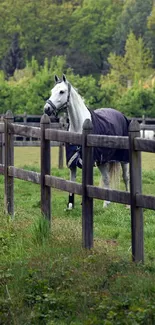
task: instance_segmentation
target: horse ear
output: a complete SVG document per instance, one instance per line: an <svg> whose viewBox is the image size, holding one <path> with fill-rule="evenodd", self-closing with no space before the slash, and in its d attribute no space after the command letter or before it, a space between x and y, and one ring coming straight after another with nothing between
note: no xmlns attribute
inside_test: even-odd
<svg viewBox="0 0 155 325"><path fill-rule="evenodd" d="M59 80L59 78L56 74L55 76L55 82L57 83Z"/></svg>
<svg viewBox="0 0 155 325"><path fill-rule="evenodd" d="M62 78L65 83L67 80L65 75L64 73Z"/></svg>

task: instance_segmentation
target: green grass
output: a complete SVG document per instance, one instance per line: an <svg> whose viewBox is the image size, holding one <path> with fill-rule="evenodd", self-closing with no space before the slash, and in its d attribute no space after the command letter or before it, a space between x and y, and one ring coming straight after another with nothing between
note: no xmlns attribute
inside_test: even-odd
<svg viewBox="0 0 155 325"><path fill-rule="evenodd" d="M20 167L18 166L23 166L23 160L25 165L34 166L40 166L40 148L38 147L15 147L15 166ZM151 153L142 153L142 167L146 170L155 170L155 155ZM51 162L53 167L57 167L58 165L58 147L56 147L51 149Z"/></svg>
<svg viewBox="0 0 155 325"><path fill-rule="evenodd" d="M24 165L31 166L35 166L40 167L40 147L15 147L15 166L18 167L23 166L23 162L24 160ZM58 165L58 147L53 147L55 148L51 148L51 163L53 167L57 167ZM22 156L22 160L21 158Z"/></svg>
<svg viewBox="0 0 155 325"><path fill-rule="evenodd" d="M76 209L72 211L64 211L68 197L67 193L52 189L52 231L50 231L47 223L40 214L40 189L38 185L15 179L15 215L14 220L4 214L3 208L4 196L4 186L3 177L0 176L0 190L1 218L0 231L1 253L0 260L1 266L0 323L7 325L97 325L117 325L136 324L151 325L155 324L155 225L155 211L144 210L145 258L145 265L131 263L131 246L130 213L123 205L113 203L104 211L102 207L102 201L94 200L94 248L88 251L81 248L81 197L76 196ZM39 171L39 148L15 148L15 165ZM154 155L143 154L143 193L155 194L155 166ZM53 148L53 163L52 174L69 179L69 169L57 170L57 151ZM99 183L98 171L94 169L95 183ZM78 170L78 181L81 181L81 174Z"/></svg>

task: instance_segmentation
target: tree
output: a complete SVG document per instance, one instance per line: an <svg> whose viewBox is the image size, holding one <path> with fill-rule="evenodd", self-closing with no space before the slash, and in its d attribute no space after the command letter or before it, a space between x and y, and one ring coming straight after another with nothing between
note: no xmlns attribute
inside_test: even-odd
<svg viewBox="0 0 155 325"><path fill-rule="evenodd" d="M145 47L143 41L141 37L137 39L136 39L135 35L131 32L128 37L126 42L125 49L125 53L123 57L119 56L115 54L110 54L109 59L108 58L110 65L111 63L111 72L110 74L112 78L116 81L120 82L122 85L127 86L127 80L131 80L132 83L136 81L137 79L139 80L145 78L150 75L151 71L152 71L151 67L152 63L152 56L150 50Z"/></svg>
<svg viewBox="0 0 155 325"><path fill-rule="evenodd" d="M86 61L91 62L92 66L99 73L106 73L108 69L107 58L109 54L112 49L112 40L115 29L121 12L122 6L122 1L104 0L100 0L96 1L92 0L83 0L83 7L79 7L72 13L72 24L70 30L70 48L76 52L80 59L84 56ZM90 70L89 73L95 72L93 68L93 71Z"/></svg>
<svg viewBox="0 0 155 325"><path fill-rule="evenodd" d="M147 37L148 41L148 45L151 50L153 54L153 66L155 69L155 2L154 0L152 10L150 16L148 17L148 21L147 25L148 29Z"/></svg>
<svg viewBox="0 0 155 325"><path fill-rule="evenodd" d="M15 70L18 69L22 69L23 67L23 59L22 52L19 46L18 37L19 37L17 32L13 36L12 42L10 48L6 54L3 61L3 69L7 77L11 76L13 75Z"/></svg>
<svg viewBox="0 0 155 325"><path fill-rule="evenodd" d="M151 11L154 18L152 8L152 0L91 0L27 0L0 0L0 36L1 40L0 53L0 64L2 67L2 61L10 49L11 40L17 32L19 47L22 51L23 62L30 61L33 55L39 64L43 65L46 56L50 61L53 56L66 55L67 67L74 69L74 73L85 75L93 74L97 78L100 73L105 75L109 70L109 63L107 59L109 55L112 51L118 55L124 54L127 36L132 30L137 38L142 37L146 47L150 48L154 54L154 66L155 64L155 45L153 27L153 23L149 22L151 18L150 15Z"/></svg>
<svg viewBox="0 0 155 325"><path fill-rule="evenodd" d="M70 27L70 21L71 15L77 6L73 8L72 1L63 2L63 4L55 4L55 0L37 0L33 1L31 0L27 1L23 0L1 0L0 13L0 33L1 38L0 61L4 58L5 53L10 49L10 40L16 32L19 36L18 41L23 52L25 63L28 59L30 62L32 55L36 58L39 64L43 64L45 57L51 58L52 56L65 54L66 49L68 46L68 38ZM73 1L74 6L75 6L75 1Z"/></svg>
<svg viewBox="0 0 155 325"><path fill-rule="evenodd" d="M128 35L131 31L135 34L136 38L142 37L144 41L147 30L147 21L152 9L152 0L125 0L123 9L115 31L113 39L114 41L114 49L116 53L120 55L124 54L125 46Z"/></svg>
<svg viewBox="0 0 155 325"><path fill-rule="evenodd" d="M148 28L151 29L155 34L155 1L153 0L153 5L152 10L149 17L148 18Z"/></svg>

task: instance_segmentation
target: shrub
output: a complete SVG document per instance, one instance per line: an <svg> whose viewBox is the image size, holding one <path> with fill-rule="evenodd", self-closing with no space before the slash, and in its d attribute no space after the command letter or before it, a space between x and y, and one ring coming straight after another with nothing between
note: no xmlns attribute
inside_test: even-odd
<svg viewBox="0 0 155 325"><path fill-rule="evenodd" d="M122 96L117 102L117 106L120 111L121 111L125 114L132 117L141 117L143 114L148 117L154 117L155 113L155 88L145 89L141 87L133 87L126 92L122 95Z"/></svg>

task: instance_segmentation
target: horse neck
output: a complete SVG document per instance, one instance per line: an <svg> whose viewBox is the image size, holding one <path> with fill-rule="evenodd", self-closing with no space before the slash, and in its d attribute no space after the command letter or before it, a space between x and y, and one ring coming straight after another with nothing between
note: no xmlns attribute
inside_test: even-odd
<svg viewBox="0 0 155 325"><path fill-rule="evenodd" d="M77 93L73 87L71 87L70 99L68 107L68 112L70 124L69 131L74 132L82 133L83 124L86 119L90 119L91 121L91 115L89 111L85 105L82 99L78 93Z"/></svg>

